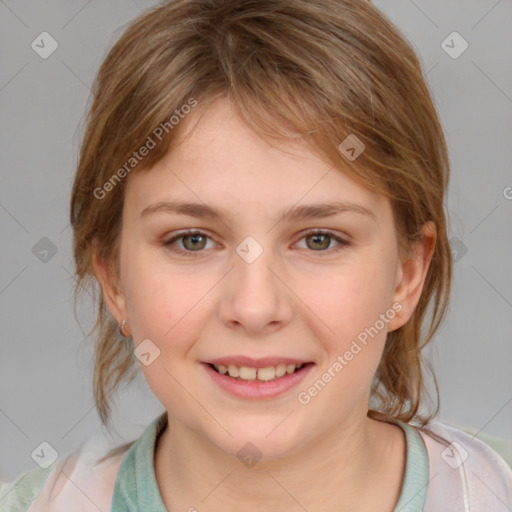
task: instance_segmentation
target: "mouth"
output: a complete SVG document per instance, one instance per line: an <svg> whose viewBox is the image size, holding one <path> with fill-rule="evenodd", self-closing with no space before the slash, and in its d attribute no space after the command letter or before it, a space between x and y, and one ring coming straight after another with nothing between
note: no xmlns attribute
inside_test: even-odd
<svg viewBox="0 0 512 512"><path fill-rule="evenodd" d="M219 360L212 362L203 362L202 366L211 380L219 390L233 396L247 400L259 400L274 399L282 395L287 395L302 382L316 364L312 362L295 361L290 359L284 360L250 360L246 358L238 357L231 361Z"/></svg>
<svg viewBox="0 0 512 512"><path fill-rule="evenodd" d="M238 366L231 364L217 364L207 363L215 372L237 380L263 382L273 381L298 372L306 365L311 363L281 364L274 366L268 366L259 368L247 366Z"/></svg>

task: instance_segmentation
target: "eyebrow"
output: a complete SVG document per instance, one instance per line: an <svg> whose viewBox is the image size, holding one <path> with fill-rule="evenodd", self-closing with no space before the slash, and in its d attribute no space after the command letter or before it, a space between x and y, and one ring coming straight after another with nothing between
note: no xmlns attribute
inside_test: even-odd
<svg viewBox="0 0 512 512"><path fill-rule="evenodd" d="M365 206L348 201L338 201L334 202L288 207L280 211L275 222L289 222L312 218L321 218L330 217L338 214L350 212L359 214L370 217L375 221L377 220L375 213ZM201 219L230 217L226 210L214 208L205 204L170 201L163 201L147 206L141 213L141 217L158 212L185 215Z"/></svg>

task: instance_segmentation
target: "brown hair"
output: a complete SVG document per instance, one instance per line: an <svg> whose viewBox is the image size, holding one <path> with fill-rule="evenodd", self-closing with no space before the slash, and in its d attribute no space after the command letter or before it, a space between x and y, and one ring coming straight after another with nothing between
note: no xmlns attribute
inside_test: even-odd
<svg viewBox="0 0 512 512"><path fill-rule="evenodd" d="M389 334L371 395L380 405L367 413L374 418L393 417L407 422L416 417L426 423L434 414L421 418L419 406L426 392L421 349L431 339L446 312L451 280L451 258L443 202L449 174L448 154L442 130L415 53L397 29L367 0L176 0L148 10L130 24L103 61L95 81L71 199L71 212L77 280L74 299L90 283L98 300L94 378L94 395L100 418L107 429L110 419L110 399L122 381L130 382L136 374L132 339L120 337L94 278L91 262L94 245L116 279L120 225L127 172L151 168L167 152L181 127L172 128L169 121L178 108L196 101L195 116L220 96L226 96L241 117L271 144L302 136L321 155L362 183L390 198L402 250L407 250L408 242L419 238L422 226L431 220L437 228L436 246L421 298L411 319L401 328ZM338 145L351 133L366 145L357 160L349 161L339 152ZM132 161L133 152L155 138L155 128L165 126L158 144L138 163ZM426 333L420 332L430 303L432 307Z"/></svg>

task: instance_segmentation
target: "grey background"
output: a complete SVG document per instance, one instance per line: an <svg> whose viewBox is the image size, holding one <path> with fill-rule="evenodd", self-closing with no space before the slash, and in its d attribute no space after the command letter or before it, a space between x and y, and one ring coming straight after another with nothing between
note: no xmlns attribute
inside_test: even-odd
<svg viewBox="0 0 512 512"><path fill-rule="evenodd" d="M20 472L36 467L30 454L41 441L48 441L62 457L101 430L92 395L91 346L82 340L92 321L91 304L83 303L76 322L71 299L72 282L71 233L68 222L69 195L79 146L80 128L87 106L90 85L100 63L126 23L155 1L131 0L48 1L14 0L0 2L1 60L0 76L1 150L0 229L2 240L0 267L0 320L1 324L0 391L0 480L13 480ZM452 163L452 177L448 204L454 245L458 250L450 315L428 353L435 367L441 394L441 419L511 441L512 437L512 270L512 235L510 224L512 209L512 166L512 76L510 72L512 0L431 1L374 1L401 28L420 56L447 135ZM133 385L119 395L113 418L121 439L134 439L163 408L140 375ZM43 59L30 47L33 40L43 31L48 31L60 46L48 59ZM451 32L458 31L470 46L457 60L450 57L440 45ZM38 253L47 246L50 239L57 252Z"/></svg>

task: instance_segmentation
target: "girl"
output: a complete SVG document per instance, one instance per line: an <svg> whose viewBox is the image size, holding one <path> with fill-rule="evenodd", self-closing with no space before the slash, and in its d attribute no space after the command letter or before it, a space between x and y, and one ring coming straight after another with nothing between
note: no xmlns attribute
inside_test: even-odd
<svg viewBox="0 0 512 512"><path fill-rule="evenodd" d="M78 293L93 279L101 288L96 328L95 397L100 419L108 428L112 393L139 368L165 409L136 441L113 449L91 441L45 470L33 470L2 491L2 510L209 511L231 510L384 511L503 511L512 509L512 470L486 445L463 432L432 420L437 412L426 409L421 349L431 340L445 314L450 289L451 257L443 203L450 170L444 138L415 53L388 20L365 0L248 0L177 0L148 11L129 26L104 61L96 79L71 200Z"/></svg>

